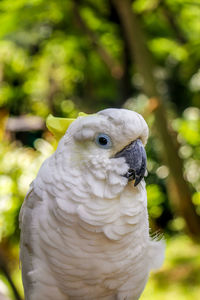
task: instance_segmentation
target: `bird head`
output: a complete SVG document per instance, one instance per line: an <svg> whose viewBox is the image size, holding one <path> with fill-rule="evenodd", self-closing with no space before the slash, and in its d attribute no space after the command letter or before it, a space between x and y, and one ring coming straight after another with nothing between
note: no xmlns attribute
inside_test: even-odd
<svg viewBox="0 0 200 300"><path fill-rule="evenodd" d="M148 136L148 127L142 116L136 112L124 109L105 109L93 115L81 116L72 122L60 142L58 147L57 152L62 153L69 153L64 157L64 161L70 160L71 168L80 169L83 177L92 184L92 182L107 182L113 190L118 191L120 187L125 185L130 181L134 180L134 185L137 186L144 176L146 168L146 154L144 149ZM68 151L63 151L63 147L67 147ZM105 185L103 189L105 190Z"/></svg>

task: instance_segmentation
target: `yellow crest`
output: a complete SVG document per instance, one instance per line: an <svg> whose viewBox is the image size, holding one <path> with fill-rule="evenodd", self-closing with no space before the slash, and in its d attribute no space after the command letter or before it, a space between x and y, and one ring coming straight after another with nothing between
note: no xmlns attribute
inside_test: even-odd
<svg viewBox="0 0 200 300"><path fill-rule="evenodd" d="M54 117L54 116L50 114L47 118L46 123L46 125L49 131L54 135L57 140L60 140L65 133L68 128L72 122L73 122L77 119L70 118L66 118ZM88 116L88 114L81 112L78 114L78 118L80 116Z"/></svg>

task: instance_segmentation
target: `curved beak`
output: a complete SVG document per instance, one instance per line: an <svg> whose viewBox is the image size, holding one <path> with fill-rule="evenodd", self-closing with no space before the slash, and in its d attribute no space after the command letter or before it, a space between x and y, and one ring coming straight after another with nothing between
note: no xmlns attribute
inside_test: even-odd
<svg viewBox="0 0 200 300"><path fill-rule="evenodd" d="M128 172L124 175L130 181L135 179L134 186L137 186L143 178L145 174L146 168L146 160L147 162L146 153L144 147L140 139L137 139L119 152L114 156L115 158L124 157L126 161L126 162L129 166L129 168Z"/></svg>

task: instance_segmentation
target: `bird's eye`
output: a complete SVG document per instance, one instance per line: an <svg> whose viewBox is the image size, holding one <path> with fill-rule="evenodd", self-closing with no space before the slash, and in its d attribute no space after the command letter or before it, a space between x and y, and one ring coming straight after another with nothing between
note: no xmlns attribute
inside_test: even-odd
<svg viewBox="0 0 200 300"><path fill-rule="evenodd" d="M112 147L112 143L111 139L108 135L101 133L99 134L98 134L95 140L96 144L100 147L106 149L108 149Z"/></svg>

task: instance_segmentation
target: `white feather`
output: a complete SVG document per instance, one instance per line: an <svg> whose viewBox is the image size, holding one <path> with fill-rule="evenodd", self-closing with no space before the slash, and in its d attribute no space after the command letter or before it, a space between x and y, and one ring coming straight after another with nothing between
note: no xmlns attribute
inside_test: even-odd
<svg viewBox="0 0 200 300"><path fill-rule="evenodd" d="M66 134L61 140L56 151L42 166L37 177L34 181L23 205L20 216L21 224L21 250L22 272L26 300L53 300L80 299L85 300L138 299L146 283L151 268L159 267L163 259L164 247L162 242L152 241L149 235L146 192L144 180L136 187L122 175L127 171L128 167L123 158L114 159L114 154L139 137L146 144L148 133L148 127L140 115L131 111L120 109L109 109L88 117L80 117L71 125ZM100 132L111 135L113 147L107 150L98 148L93 139Z"/></svg>

